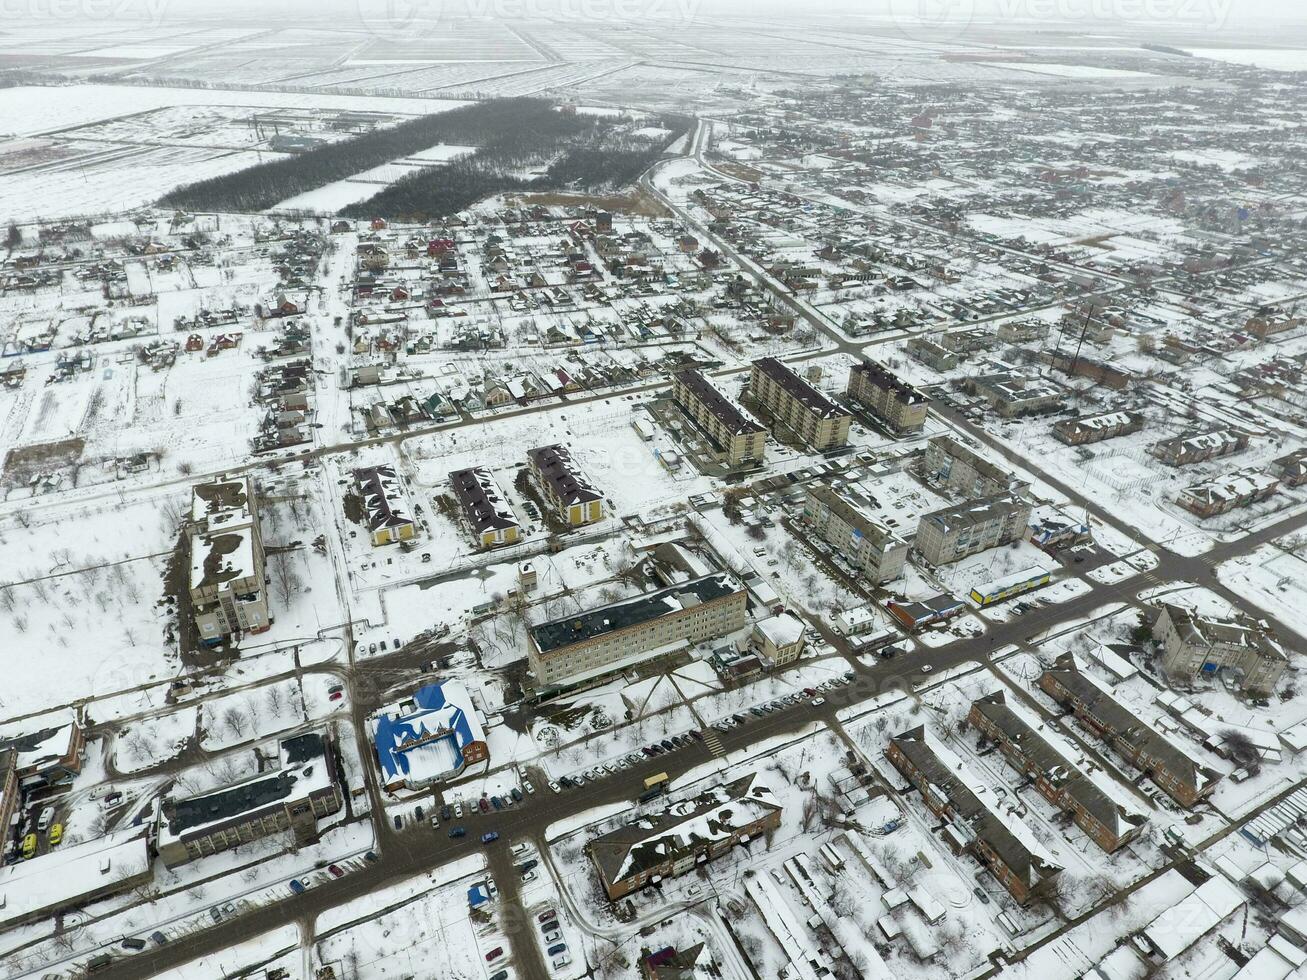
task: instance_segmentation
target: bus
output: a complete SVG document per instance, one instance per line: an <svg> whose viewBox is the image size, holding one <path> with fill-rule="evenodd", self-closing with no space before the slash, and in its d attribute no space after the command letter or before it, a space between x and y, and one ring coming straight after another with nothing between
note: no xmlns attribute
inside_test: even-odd
<svg viewBox="0 0 1307 980"><path fill-rule="evenodd" d="M644 779L644 785L646 791L657 788L661 790L665 791L669 778L666 772L662 772Z"/></svg>

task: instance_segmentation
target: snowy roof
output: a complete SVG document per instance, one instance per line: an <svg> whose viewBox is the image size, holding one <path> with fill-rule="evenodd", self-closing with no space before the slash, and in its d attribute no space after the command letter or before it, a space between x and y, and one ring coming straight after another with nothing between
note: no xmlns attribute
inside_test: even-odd
<svg viewBox="0 0 1307 980"><path fill-rule="evenodd" d="M248 476L219 477L209 482L195 485L192 489L192 502L191 517L193 522L215 531L223 529L226 525L248 523L251 509L250 504L253 498L252 485Z"/></svg>
<svg viewBox="0 0 1307 980"><path fill-rule="evenodd" d="M1140 936L1163 961L1169 961L1186 950L1229 915L1246 903L1238 890L1223 876L1215 875L1201 885L1185 899L1160 914L1140 932Z"/></svg>
<svg viewBox="0 0 1307 980"><path fill-rule="evenodd" d="M790 613L782 613L777 615L760 620L755 623L755 629L776 647L783 647L795 643L802 637L804 628L802 621Z"/></svg>
<svg viewBox="0 0 1307 980"><path fill-rule="evenodd" d="M78 844L67 843L40 856L0 868L0 927L49 910L77 905L84 896L104 891L114 884L145 874L152 867L148 840L149 822Z"/></svg>
<svg viewBox="0 0 1307 980"><path fill-rule="evenodd" d="M852 367L852 373L866 376L873 384L894 394L899 402L909 405L928 403L930 399L919 389L903 380L878 361L866 358Z"/></svg>
<svg viewBox="0 0 1307 980"><path fill-rule="evenodd" d="M193 590L213 585L220 590L232 581L244 579L257 574L252 528L248 524L243 527L233 527L217 534L195 533L190 535L191 569L190 586Z"/></svg>
<svg viewBox="0 0 1307 980"><path fill-rule="evenodd" d="M559 443L529 450L528 455L539 477L548 483L557 497L566 505L602 500L603 496L594 486L575 462L569 449Z"/></svg>
<svg viewBox="0 0 1307 980"><path fill-rule="evenodd" d="M642 818L590 841L589 849L606 882L612 884L637 874L646 868L660 865L673 856L684 854L698 843L727 839L742 827L752 824L782 808L766 787L754 785L758 774L752 773L730 783L712 788L692 799L674 804L658 815Z"/></svg>
<svg viewBox="0 0 1307 980"><path fill-rule="evenodd" d="M481 719L464 684L456 679L422 687L408 699L380 709L369 719L369 729L380 766L387 779L402 778L415 784L426 783L460 772L464 765L463 751L470 743L486 741Z"/></svg>
<svg viewBox="0 0 1307 980"><path fill-rule="evenodd" d="M1183 488L1180 492L1181 497L1187 498L1198 505L1216 505L1229 501L1237 502L1274 490L1278 483L1278 477L1250 469L1245 469Z"/></svg>
<svg viewBox="0 0 1307 980"><path fill-rule="evenodd" d="M637 625L733 594L744 591L742 585L729 573L720 572L643 594L591 610L534 626L529 631L538 652L547 653L615 631Z"/></svg>
<svg viewBox="0 0 1307 980"><path fill-rule="evenodd" d="M1024 712L1009 705L1002 690L973 701L973 707L995 725L1032 765L1042 772L1047 781L1072 798L1115 836L1120 837L1143 824L1146 818L1129 796L1117 789L1113 780L1090 771L1097 767L1080 753L1072 751L1072 745L1041 721L1035 721Z"/></svg>
<svg viewBox="0 0 1307 980"><path fill-rule="evenodd" d="M413 522L406 514L405 499L402 486L393 466L387 464L356 470L354 476L363 502L367 523L370 530L402 526Z"/></svg>
<svg viewBox="0 0 1307 980"><path fill-rule="evenodd" d="M994 520L1004 520L1015 510L1030 506L1024 499L1015 494L1003 493L996 496L965 501L930 513L922 517L922 522L930 522L939 526L940 530L945 533L955 527L973 527Z"/></svg>
<svg viewBox="0 0 1307 980"><path fill-rule="evenodd" d="M936 796L948 801L949 806L969 835L982 839L1016 877L1029 889L1060 871L1061 866L1037 839L1026 823L998 801L989 786L985 785L961 759L922 725L894 737L893 741L917 772L916 778L927 782Z"/></svg>
<svg viewBox="0 0 1307 980"><path fill-rule="evenodd" d="M489 470L483 467L475 467L452 472L449 477L452 488L464 511L466 518L477 533L489 530L499 530L521 526Z"/></svg>
<svg viewBox="0 0 1307 980"><path fill-rule="evenodd" d="M54 711L0 728L0 751L11 748L15 754L15 768L20 772L29 769L41 770L48 764L59 761L67 756L75 738L75 731L78 723L76 711L70 708ZM4 778L0 772L0 782Z"/></svg>
<svg viewBox="0 0 1307 980"><path fill-rule="evenodd" d="M280 766L276 771L257 775L235 785L189 798L165 800L159 832L160 847L167 842L201 834L209 827L248 816L263 810L284 805L287 801L305 799L311 794L331 787L335 781L334 771L324 735L316 732L307 732L281 740L280 745Z"/></svg>
<svg viewBox="0 0 1307 980"><path fill-rule="evenodd" d="M749 434L764 431L764 427L749 417L712 382L696 369L686 369L675 373L674 378L694 395L707 411L711 414L731 433L737 435Z"/></svg>
<svg viewBox="0 0 1307 980"><path fill-rule="evenodd" d="M1136 709L1122 703L1091 673L1084 670L1079 660L1070 652L1058 657L1054 666L1046 672L1073 695L1109 734L1126 739L1138 747L1142 756L1150 760L1150 767L1163 770L1178 783L1189 787L1196 794L1221 777L1219 773L1144 722Z"/></svg>

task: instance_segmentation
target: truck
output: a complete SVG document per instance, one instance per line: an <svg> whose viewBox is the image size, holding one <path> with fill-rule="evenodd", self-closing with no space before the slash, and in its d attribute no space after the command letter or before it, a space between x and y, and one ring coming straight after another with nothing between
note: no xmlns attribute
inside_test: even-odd
<svg viewBox="0 0 1307 980"><path fill-rule="evenodd" d="M662 772L646 778L644 784L646 791L657 788L660 792L665 791L669 778L667 772Z"/></svg>

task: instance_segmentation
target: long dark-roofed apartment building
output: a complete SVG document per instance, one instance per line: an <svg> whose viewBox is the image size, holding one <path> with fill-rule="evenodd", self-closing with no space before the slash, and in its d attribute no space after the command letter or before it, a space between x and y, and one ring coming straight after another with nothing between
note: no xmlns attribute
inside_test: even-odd
<svg viewBox="0 0 1307 980"><path fill-rule="evenodd" d="M760 463L765 459L766 428L751 418L696 369L686 369L673 374L673 400L707 435L727 464L732 467L750 463Z"/></svg>
<svg viewBox="0 0 1307 980"><path fill-rule="evenodd" d="M769 357L753 361L748 389L751 397L770 413L774 421L781 423L815 451L824 452L847 446L852 417L849 412L839 406L777 359Z"/></svg>
<svg viewBox="0 0 1307 980"><path fill-rule="evenodd" d="M566 446L555 444L528 450L528 464L532 479L561 522L570 526L580 526L602 519L604 497L581 469Z"/></svg>
<svg viewBox="0 0 1307 980"><path fill-rule="evenodd" d="M529 662L538 687L573 685L597 679L665 652L669 653L731 633L748 625L747 594L742 584L728 573L718 572L531 627L528 632Z"/></svg>

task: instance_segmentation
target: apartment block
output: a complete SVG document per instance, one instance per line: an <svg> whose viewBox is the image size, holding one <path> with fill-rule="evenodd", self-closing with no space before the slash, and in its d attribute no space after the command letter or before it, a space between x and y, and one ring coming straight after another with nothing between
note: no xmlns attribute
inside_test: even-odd
<svg viewBox="0 0 1307 980"><path fill-rule="evenodd" d="M1154 639L1163 647L1162 668L1172 679L1228 678L1249 694L1264 695L1272 692L1289 663L1286 652L1268 628L1248 618L1225 620L1205 617L1184 607L1164 602L1153 626Z"/></svg>
<svg viewBox="0 0 1307 980"><path fill-rule="evenodd" d="M1025 535L1032 510L1032 502L1016 494L1000 494L995 496L966 501L923 516L919 524L915 541L915 548L927 562L936 566L951 563L972 555L1021 540Z"/></svg>
<svg viewBox="0 0 1307 980"><path fill-rule="evenodd" d="M866 407L897 434L920 432L924 426L928 415L929 398L915 387L903 381L882 364L870 359L865 359L850 370L847 389L848 396Z"/></svg>
<svg viewBox="0 0 1307 980"><path fill-rule="evenodd" d="M1100 442L1141 431L1147 420L1142 413L1130 411L1117 411L1056 421L1052 428L1055 438L1068 445L1080 445Z"/></svg>
<svg viewBox="0 0 1307 980"><path fill-rule="evenodd" d="M973 702L968 718L970 724L997 745L1010 765L1024 775L1049 802L1071 816L1079 827L1105 851L1113 852L1138 836L1145 822L1144 814L1136 807L1128 804L1125 790L1115 791L1103 784L1112 778L1107 773L1096 779L1085 772L1097 764L1083 758L1075 760L1058 746L1070 744L1059 735L1050 736L1043 723L1033 724L1028 716L1009 707L1004 692L997 691Z"/></svg>
<svg viewBox="0 0 1307 980"><path fill-rule="evenodd" d="M28 717L0 728L0 760L8 753L19 785L30 790L71 782L82 769L85 753L85 731L80 710L71 708L61 708L38 716ZM4 773L0 770L0 784Z"/></svg>
<svg viewBox="0 0 1307 980"><path fill-rule="evenodd" d="M374 547L412 539L416 532L416 525L408 513L407 501L399 478L393 466L387 464L359 469L354 472L356 488L363 502L364 519Z"/></svg>
<svg viewBox="0 0 1307 980"><path fill-rule="evenodd" d="M905 347L905 352L919 362L937 371L947 371L956 368L959 362L959 358L957 354L938 343L925 337L920 336L910 339Z"/></svg>
<svg viewBox="0 0 1307 980"><path fill-rule="evenodd" d="M1081 724L1108 744L1118 755L1145 773L1176 802L1186 807L1191 807L1211 794L1221 777L1220 773L1144 722L1135 708L1121 703L1105 685L1084 668L1074 654L1066 653L1058 657L1053 667L1044 671L1038 682L1041 689L1057 702L1071 709Z"/></svg>
<svg viewBox="0 0 1307 980"><path fill-rule="evenodd" d="M767 411L775 422L783 425L816 452L825 452L847 445L852 416L774 357L753 361L749 386L750 395Z"/></svg>
<svg viewBox="0 0 1307 980"><path fill-rule="evenodd" d="M882 522L870 514L870 501L850 488L838 491L827 483L812 483L806 488L803 515L805 521L822 540L831 547L873 587L899 577L909 549L907 543Z"/></svg>
<svg viewBox="0 0 1307 980"><path fill-rule="evenodd" d="M715 573L532 627L528 631L529 661L538 688L572 685L599 678L656 656L727 635L748 625L747 593L742 584L727 573Z"/></svg>
<svg viewBox="0 0 1307 980"><path fill-rule="evenodd" d="M754 624L751 640L764 666L773 669L785 666L798 660L804 648L804 623L791 613L784 612L758 621Z"/></svg>
<svg viewBox="0 0 1307 980"><path fill-rule="evenodd" d="M1279 488L1279 481L1275 476L1252 469L1245 469L1225 476L1203 481L1182 489L1175 500L1186 509L1202 518L1208 518L1263 501L1275 495Z"/></svg>
<svg viewBox="0 0 1307 980"><path fill-rule="evenodd" d="M950 436L942 435L928 440L922 474L929 480L971 498L991 497L998 494L1020 492L1028 486L1013 474L988 460Z"/></svg>
<svg viewBox="0 0 1307 980"><path fill-rule="evenodd" d="M159 830L158 851L165 864L171 867L288 830L292 831L296 844L308 844L317 838L316 821L340 811L343 801L332 748L325 734L306 732L280 741L280 768L274 772L259 774L237 785L188 798L169 797L164 800Z"/></svg>
<svg viewBox="0 0 1307 980"><path fill-rule="evenodd" d="M998 372L966 378L963 383L964 390L985 400L993 411L1005 418L1013 418L1047 414L1062 408L1064 392L1061 388L1045 379L1034 377L1026 377L1010 372Z"/></svg>
<svg viewBox="0 0 1307 980"><path fill-rule="evenodd" d="M922 725L891 738L885 756L919 792L925 805L946 823L943 831L956 853L972 853L994 874L1017 902L1025 904L1047 890L1050 883L1063 868L1040 844L1026 824L995 798L993 791L951 750Z"/></svg>
<svg viewBox="0 0 1307 980"><path fill-rule="evenodd" d="M768 789L757 782L757 774L749 774L728 784L718 786L658 814L645 816L590 841L585 847L598 872L608 899L617 901L643 887L687 873L739 845L779 829L783 809Z"/></svg>
<svg viewBox="0 0 1307 980"><path fill-rule="evenodd" d="M485 549L516 543L521 538L521 527L512 509L490 471L482 466L450 472L449 478L452 491L461 508L464 517L479 547Z"/></svg>
<svg viewBox="0 0 1307 980"><path fill-rule="evenodd" d="M528 467L532 480L559 521L571 528L600 520L603 516L604 497L579 467L568 448L558 444L531 449L528 453Z"/></svg>
<svg viewBox="0 0 1307 980"><path fill-rule="evenodd" d="M17 774L17 751L9 747L0 747L0 866L5 865L9 844L16 844L14 833L14 817L21 805L21 796Z"/></svg>
<svg viewBox="0 0 1307 980"><path fill-rule="evenodd" d="M763 462L765 455L766 429L751 418L697 370L687 369L673 374L673 399L680 408L706 435L723 460L731 467Z"/></svg>
<svg viewBox="0 0 1307 980"><path fill-rule="evenodd" d="M1148 451L1152 456L1165 464L1178 467L1197 463L1234 454L1247 448L1249 444L1249 434L1233 429L1219 428L1203 432L1184 435L1161 441L1150 446Z"/></svg>
<svg viewBox="0 0 1307 980"><path fill-rule="evenodd" d="M212 647L239 633L264 633L271 625L265 581L265 558L252 483L248 476L220 478L194 487L192 492L191 531L189 538L191 566L189 591L193 617L201 642Z"/></svg>

